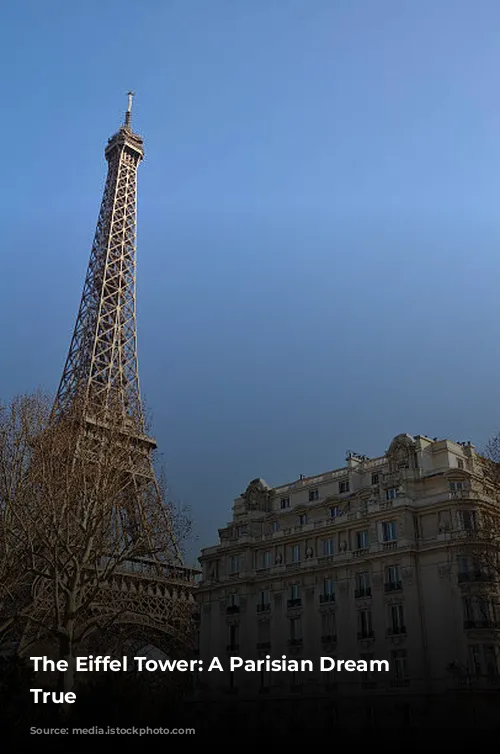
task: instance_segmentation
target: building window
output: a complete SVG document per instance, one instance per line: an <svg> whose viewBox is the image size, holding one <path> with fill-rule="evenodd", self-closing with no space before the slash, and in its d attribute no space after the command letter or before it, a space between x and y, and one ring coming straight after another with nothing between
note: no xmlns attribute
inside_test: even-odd
<svg viewBox="0 0 500 754"><path fill-rule="evenodd" d="M458 512L459 529L466 531L477 531L477 519L475 510L463 510Z"/></svg>
<svg viewBox="0 0 500 754"><path fill-rule="evenodd" d="M378 485L379 481L379 474L377 473L372 473L371 478L371 485L373 486Z"/></svg>
<svg viewBox="0 0 500 754"><path fill-rule="evenodd" d="M218 580L219 574L219 562L217 561L213 561L208 564L208 574L207 572L208 578L209 578L213 580Z"/></svg>
<svg viewBox="0 0 500 754"><path fill-rule="evenodd" d="M305 513L299 515L299 525L306 525L308 520L307 518L307 514Z"/></svg>
<svg viewBox="0 0 500 754"><path fill-rule="evenodd" d="M291 561L292 563L296 563L300 562L301 559L300 546L299 544L296 544L291 547Z"/></svg>
<svg viewBox="0 0 500 754"><path fill-rule="evenodd" d="M396 680L403 680L408 678L407 659L407 654L406 650L402 649L394 650L391 652L392 657L392 665L394 673Z"/></svg>
<svg viewBox="0 0 500 754"><path fill-rule="evenodd" d="M230 557L229 566L230 574L235 574L239 573L241 562L240 564L241 559L239 555L234 555Z"/></svg>
<svg viewBox="0 0 500 754"><path fill-rule="evenodd" d="M289 586L289 596L287 605L288 609L301 607L301 593L300 584L296 583Z"/></svg>
<svg viewBox="0 0 500 754"><path fill-rule="evenodd" d="M373 636L372 622L372 614L370 610L359 610L358 613L358 638L362 639L369 638Z"/></svg>
<svg viewBox="0 0 500 754"><path fill-rule="evenodd" d="M340 515L339 508L338 506L334 506L330 508L330 517L334 519Z"/></svg>
<svg viewBox="0 0 500 754"><path fill-rule="evenodd" d="M343 494L349 492L349 479L345 480L339 481L339 494Z"/></svg>
<svg viewBox="0 0 500 754"><path fill-rule="evenodd" d="M280 530L280 526L279 521L276 520L272 522L272 532L274 533L279 531Z"/></svg>
<svg viewBox="0 0 500 754"><path fill-rule="evenodd" d="M396 522L391 521L389 522L383 522L382 525L383 541L387 542L397 541L397 531Z"/></svg>
<svg viewBox="0 0 500 754"><path fill-rule="evenodd" d="M478 597L477 600L479 620L484 625L493 625L495 621L495 609L492 601L490 598L482 597Z"/></svg>
<svg viewBox="0 0 500 754"><path fill-rule="evenodd" d="M449 484L449 489L452 491L460 491L464 490L465 487L463 482L461 481L450 481Z"/></svg>
<svg viewBox="0 0 500 754"><path fill-rule="evenodd" d="M389 501L394 500L397 496L398 492L398 488L394 487L386 490L386 494L385 496L387 501Z"/></svg>
<svg viewBox="0 0 500 754"><path fill-rule="evenodd" d="M473 597L464 597L462 601L463 605L465 628L492 628L496 627L497 619L495 606L489 597L475 596Z"/></svg>
<svg viewBox="0 0 500 754"><path fill-rule="evenodd" d="M323 584L323 596L322 594L323 599L319 601L329 601L331 602L334 601L335 595L335 586L333 578L325 578Z"/></svg>
<svg viewBox="0 0 500 754"><path fill-rule="evenodd" d="M259 601L257 605L257 611L262 612L270 609L270 591L266 589L261 591L259 597Z"/></svg>
<svg viewBox="0 0 500 754"><path fill-rule="evenodd" d="M458 578L461 582L466 581L483 580L483 577L487 577L487 570L483 569L483 567L480 558L461 555L457 556Z"/></svg>
<svg viewBox="0 0 500 754"><path fill-rule="evenodd" d="M309 502L317 501L319 498L319 490L317 489L312 489L314 490L309 490Z"/></svg>
<svg viewBox="0 0 500 754"><path fill-rule="evenodd" d="M367 549L369 546L369 534L367 530L363 530L356 533L356 545L357 549Z"/></svg>
<svg viewBox="0 0 500 754"><path fill-rule="evenodd" d="M402 589L402 583L400 569L399 565L391 565L386 568L385 575L385 591L396 591Z"/></svg>
<svg viewBox="0 0 500 754"><path fill-rule="evenodd" d="M397 635L406 633L404 618L403 606L400 602L399 604L394 604L390 606L390 624L389 633L392 635Z"/></svg>
<svg viewBox="0 0 500 754"><path fill-rule="evenodd" d="M462 469L464 469L464 461L461 459L457 459L457 468Z"/></svg>
<svg viewBox="0 0 500 754"><path fill-rule="evenodd" d="M356 586L355 597L358 598L367 597L371 596L371 591L370 576L369 572L361 572L356 574Z"/></svg>
<svg viewBox="0 0 500 754"><path fill-rule="evenodd" d="M299 600L300 600L301 596L301 592L300 585L299 583L295 583L290 586L290 599L294 601Z"/></svg>
<svg viewBox="0 0 500 754"><path fill-rule="evenodd" d="M262 568L266 569L272 567L273 562L272 553L271 551L266 551L261 554L261 562Z"/></svg>
<svg viewBox="0 0 500 754"><path fill-rule="evenodd" d="M238 607L239 605L239 596L237 592L233 592L228 595L228 606L231 607Z"/></svg>
<svg viewBox="0 0 500 754"><path fill-rule="evenodd" d="M281 498L280 503L280 507L281 509L285 509L290 507L290 497L284 497L286 498Z"/></svg>
<svg viewBox="0 0 500 754"><path fill-rule="evenodd" d="M333 595L334 593L334 582L332 578L328 578L324 580L324 594L329 595Z"/></svg>
<svg viewBox="0 0 500 754"><path fill-rule="evenodd" d="M469 573L469 558L466 556L461 556L461 555L457 557L458 570L459 574L465 575Z"/></svg>
<svg viewBox="0 0 500 754"><path fill-rule="evenodd" d="M333 556L334 554L334 540L332 539L328 539L323 541L323 556Z"/></svg>
<svg viewBox="0 0 500 754"><path fill-rule="evenodd" d="M322 623L321 632L321 640L324 642L334 641L336 637L336 626L335 613L331 611L327 611L322 614L321 619Z"/></svg>

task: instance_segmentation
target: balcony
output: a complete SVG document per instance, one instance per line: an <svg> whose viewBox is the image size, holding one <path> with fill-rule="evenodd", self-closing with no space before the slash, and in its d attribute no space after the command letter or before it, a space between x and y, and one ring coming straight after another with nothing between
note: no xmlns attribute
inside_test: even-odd
<svg viewBox="0 0 500 754"><path fill-rule="evenodd" d="M297 608L301 607L302 603L302 602L301 598L297 598L293 599L288 599L287 602L287 608L290 609Z"/></svg>
<svg viewBox="0 0 500 754"><path fill-rule="evenodd" d="M328 603L330 604L335 603L335 595L333 594L320 594L319 596L319 600L320 604L324 604Z"/></svg>
<svg viewBox="0 0 500 754"><path fill-rule="evenodd" d="M326 635L322 635L321 638L321 643L324 644L329 644L336 643L337 639L336 635L330 634Z"/></svg>
<svg viewBox="0 0 500 754"><path fill-rule="evenodd" d="M367 640L374 639L374 631L372 630L367 630L365 631L359 631L357 634L357 639L360 640Z"/></svg>
<svg viewBox="0 0 500 754"><path fill-rule="evenodd" d="M256 646L258 650L267 650L271 648L271 642L269 641L265 641L267 642L258 642Z"/></svg>
<svg viewBox="0 0 500 754"><path fill-rule="evenodd" d="M468 620L464 621L464 629L467 630L474 629L491 630L500 629L500 622L488 619L486 620Z"/></svg>
<svg viewBox="0 0 500 754"><path fill-rule="evenodd" d="M384 585L385 592L390 592L401 591L402 589L402 582L400 581L389 581L391 582L386 582Z"/></svg>
<svg viewBox="0 0 500 754"><path fill-rule="evenodd" d="M258 604L257 605L257 612L266 612L270 611L271 605L270 603L260 603Z"/></svg>
<svg viewBox="0 0 500 754"><path fill-rule="evenodd" d="M357 548L352 551L352 555L354 558L361 557L362 557L369 554L370 549L367 545L367 547L361 547Z"/></svg>
<svg viewBox="0 0 500 754"><path fill-rule="evenodd" d="M482 530L478 528L456 528L451 530L450 534L452 539L457 540L474 540L491 543L491 538L489 534Z"/></svg>
<svg viewBox="0 0 500 754"><path fill-rule="evenodd" d="M226 647L226 651L229 653L235 652L239 651L239 645L237 644L228 644Z"/></svg>
<svg viewBox="0 0 500 754"><path fill-rule="evenodd" d="M402 636L406 635L406 627L404 626L394 626L388 629L387 630L387 636Z"/></svg>
<svg viewBox="0 0 500 754"><path fill-rule="evenodd" d="M355 590L355 599L371 597L371 587L364 587L366 588L362 588Z"/></svg>
<svg viewBox="0 0 500 754"><path fill-rule="evenodd" d="M295 647L299 647L302 646L303 641L302 638L292 638L288 640L288 644L291 646Z"/></svg>
<svg viewBox="0 0 500 754"><path fill-rule="evenodd" d="M240 608L239 605L231 605L227 607L226 608L226 614L237 614L240 612Z"/></svg>
<svg viewBox="0 0 500 754"><path fill-rule="evenodd" d="M458 490L450 490L448 493L448 499L453 500L471 500L476 499L476 495L473 490L467 489L462 489Z"/></svg>
<svg viewBox="0 0 500 754"><path fill-rule="evenodd" d="M397 548L397 544L398 544L396 540L392 541L382 542L382 549L385 550L389 550Z"/></svg>
<svg viewBox="0 0 500 754"><path fill-rule="evenodd" d="M483 582L490 582L494 580L493 575L483 571L477 571L473 572L460 572L458 575L458 583Z"/></svg>

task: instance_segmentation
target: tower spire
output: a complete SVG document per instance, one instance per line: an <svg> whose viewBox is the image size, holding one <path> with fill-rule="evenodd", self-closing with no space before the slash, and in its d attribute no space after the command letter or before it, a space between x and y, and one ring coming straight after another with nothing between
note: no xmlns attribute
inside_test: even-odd
<svg viewBox="0 0 500 754"><path fill-rule="evenodd" d="M133 91L129 91L127 94L128 98L128 105L127 110L125 116L125 126L130 127L130 123L132 106L133 98L135 93Z"/></svg>

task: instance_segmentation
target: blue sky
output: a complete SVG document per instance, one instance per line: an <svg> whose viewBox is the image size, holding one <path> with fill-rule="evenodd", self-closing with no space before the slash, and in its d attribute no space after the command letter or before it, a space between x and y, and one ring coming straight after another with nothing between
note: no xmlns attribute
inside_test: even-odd
<svg viewBox="0 0 500 754"><path fill-rule="evenodd" d="M140 377L175 499L191 507L198 536L191 553L217 540L217 530L229 520L232 500L258 475L273 485L342 465L346 448L370 455L382 454L395 434L407 431L482 443L500 428L500 84L500 5L496 2L369 0L186 0L65 3L7 2L0 31L2 172L0 195L2 221L0 305L2 349L1 398L40 387L55 392L65 359L79 301L106 171L102 149L123 118L127 89L135 89L134 126L145 138L146 156L139 179L138 294Z"/></svg>

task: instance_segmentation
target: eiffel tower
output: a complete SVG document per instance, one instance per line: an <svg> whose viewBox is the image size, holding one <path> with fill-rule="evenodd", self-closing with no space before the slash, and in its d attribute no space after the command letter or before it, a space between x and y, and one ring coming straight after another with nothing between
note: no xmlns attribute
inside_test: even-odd
<svg viewBox="0 0 500 754"><path fill-rule="evenodd" d="M130 476L133 501L128 510L128 523L140 527L144 517L141 507L144 494L161 494L151 457L157 442L147 434L139 384L136 324L136 239L137 169L144 156L143 139L130 128L133 93L129 91L124 123L109 140L105 149L108 171L80 305L68 354L52 412L53 423L70 415L77 405L80 426L77 452L85 454L100 435L105 434L126 449L126 473ZM185 567L172 530L169 551L122 565L115 572L97 609L106 610L106 604L121 602L125 614L140 616L140 625L150 624L156 629L169 631L191 615L195 605L193 593L197 571ZM137 603L141 600L141 609L137 611ZM125 525L123 536L128 535Z"/></svg>
<svg viewBox="0 0 500 754"><path fill-rule="evenodd" d="M83 410L88 421L104 420L111 405L121 411L124 427L130 428L154 449L156 443L145 438L144 421L139 384L136 337L136 235L137 167L144 156L143 139L132 131L130 124L133 93L129 93L129 102L124 123L116 134L109 139L105 152L109 167L80 306L70 347L54 406L54 415L61 415L68 411L77 396L83 399Z"/></svg>

